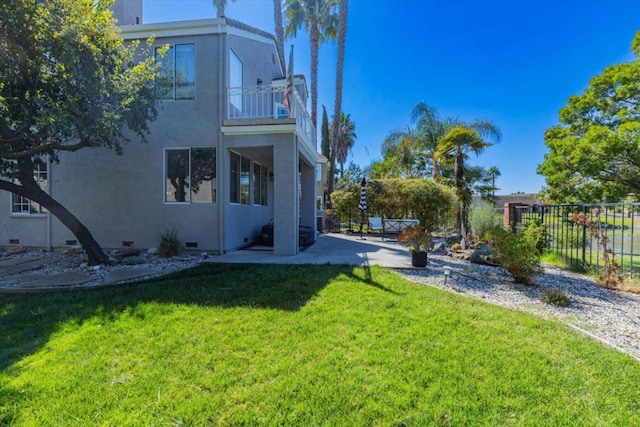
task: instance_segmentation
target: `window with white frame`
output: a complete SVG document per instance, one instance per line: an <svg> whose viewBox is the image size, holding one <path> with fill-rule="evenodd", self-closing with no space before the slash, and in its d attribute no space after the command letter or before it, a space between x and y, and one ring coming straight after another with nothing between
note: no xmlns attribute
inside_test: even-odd
<svg viewBox="0 0 640 427"><path fill-rule="evenodd" d="M231 107L235 108L239 112L243 112L243 97L242 93L243 81L243 63L233 50L230 49L229 54L229 87L232 88L233 92L230 97L230 101Z"/></svg>
<svg viewBox="0 0 640 427"><path fill-rule="evenodd" d="M267 206L267 191L268 185L267 181L268 177L268 172L266 167L258 163L254 163L253 184L254 193L254 197L253 204L258 205Z"/></svg>
<svg viewBox="0 0 640 427"><path fill-rule="evenodd" d="M184 100L195 99L195 44L177 44L169 47L164 56L159 55L159 48L156 48L156 61L161 64L159 74L156 80L156 92L160 99L167 100Z"/></svg>
<svg viewBox="0 0 640 427"><path fill-rule="evenodd" d="M12 210L12 214L19 215L35 215L44 214L48 211L39 204L29 199L19 195L11 193L12 204L11 202ZM34 179L43 191L47 191L48 185L48 167L46 162L35 164L34 169Z"/></svg>
<svg viewBox="0 0 640 427"><path fill-rule="evenodd" d="M216 153L215 148L183 148L181 149L165 149L165 203L216 203Z"/></svg>

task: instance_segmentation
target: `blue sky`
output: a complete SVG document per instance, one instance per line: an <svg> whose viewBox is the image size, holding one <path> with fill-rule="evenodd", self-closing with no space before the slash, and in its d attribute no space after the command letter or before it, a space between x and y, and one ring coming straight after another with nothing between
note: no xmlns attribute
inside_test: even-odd
<svg viewBox="0 0 640 427"><path fill-rule="evenodd" d="M503 137L500 143L487 149L480 157L470 159L471 164L487 167L497 166L502 174L496 182L501 194L538 191L544 186L544 178L536 174L537 165L542 162L547 151L543 137L544 131L558 122L558 113L570 95L583 93L592 77L598 74L608 65L633 59L630 44L636 31L640 30L640 0L350 0L345 66L343 111L350 114L356 125L357 140L350 159L364 167L382 158L380 145L389 131L411 125L410 116L413 106L421 100L433 106L444 116L458 116L465 120L485 117L501 127ZM215 17L212 0L144 0L143 19L145 23ZM273 6L271 0L229 0L226 15L273 33ZM336 45L326 45L321 48L319 70L319 112L323 103L332 114L335 77ZM295 54L295 72L309 76L310 61L308 35L301 30L296 39L286 41L286 51L293 43Z"/></svg>

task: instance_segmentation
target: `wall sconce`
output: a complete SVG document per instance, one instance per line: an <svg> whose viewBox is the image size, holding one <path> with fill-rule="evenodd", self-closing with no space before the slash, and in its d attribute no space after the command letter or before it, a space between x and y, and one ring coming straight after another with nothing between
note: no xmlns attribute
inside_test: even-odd
<svg viewBox="0 0 640 427"><path fill-rule="evenodd" d="M444 279L444 284L446 287L447 279L450 277L451 273L451 269L452 268L444 266L446 267L443 267Z"/></svg>
<svg viewBox="0 0 640 427"><path fill-rule="evenodd" d="M259 78L257 80L257 85L261 85L263 84L263 80Z"/></svg>

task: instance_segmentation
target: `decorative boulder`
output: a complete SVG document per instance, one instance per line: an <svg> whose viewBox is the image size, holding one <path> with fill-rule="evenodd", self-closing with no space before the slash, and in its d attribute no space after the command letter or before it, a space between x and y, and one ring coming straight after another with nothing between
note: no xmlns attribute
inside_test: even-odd
<svg viewBox="0 0 640 427"><path fill-rule="evenodd" d="M471 263L487 265L496 265L496 263L493 259L491 250L488 244L481 244L470 254L469 260Z"/></svg>

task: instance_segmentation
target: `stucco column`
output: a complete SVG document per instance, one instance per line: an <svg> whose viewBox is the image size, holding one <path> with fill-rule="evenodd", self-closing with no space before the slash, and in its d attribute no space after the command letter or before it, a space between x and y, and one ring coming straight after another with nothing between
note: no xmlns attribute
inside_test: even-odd
<svg viewBox="0 0 640 427"><path fill-rule="evenodd" d="M298 253L298 220L299 208L298 185L298 167L299 161L296 138L293 134L291 143L280 141L273 147L274 167L274 255L294 255Z"/></svg>
<svg viewBox="0 0 640 427"><path fill-rule="evenodd" d="M314 236L316 229L316 180L315 167L312 167L303 162L300 162L302 191L301 196L301 225L311 227L314 229Z"/></svg>

